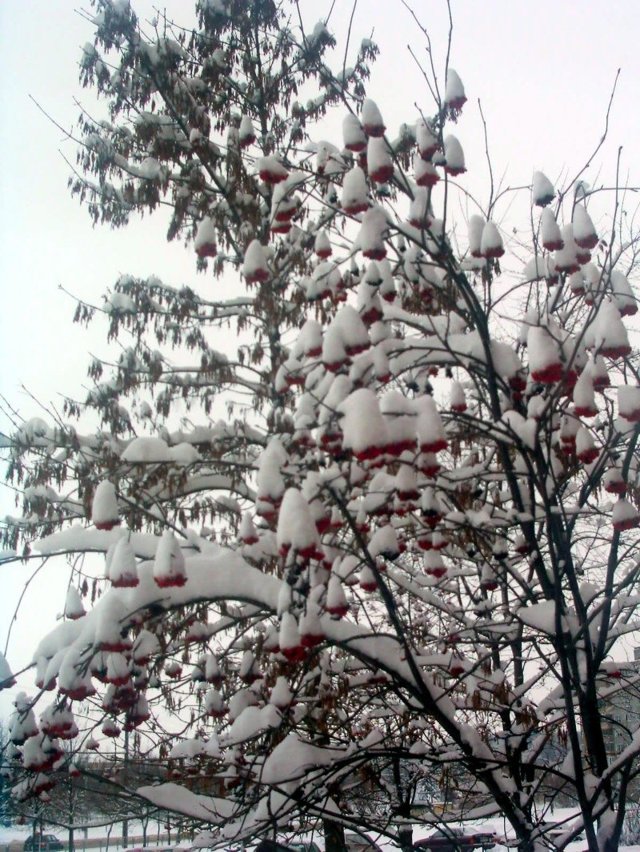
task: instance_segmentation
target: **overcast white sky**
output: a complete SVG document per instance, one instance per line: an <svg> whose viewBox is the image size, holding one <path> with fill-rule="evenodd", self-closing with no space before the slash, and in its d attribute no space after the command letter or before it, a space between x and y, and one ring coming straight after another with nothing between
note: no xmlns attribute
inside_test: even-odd
<svg viewBox="0 0 640 852"><path fill-rule="evenodd" d="M122 271L143 275L157 273L175 285L193 279L193 256L178 245L167 246L161 230L151 222L137 223L120 233L92 227L87 215L65 189L70 170L59 151L74 161L74 145L35 107L32 96L64 127L71 127L78 113L74 96L90 107L92 97L77 84L77 64L82 44L91 38L91 26L77 13L75 0L4 0L0 5L0 278L2 289L0 349L0 392L26 414L36 413L37 405L20 389L23 383L42 402L59 401L61 393L76 394L84 380L88 350L105 352L101 337L72 324L73 302L58 288L63 287L95 303ZM575 173L599 140L616 69L622 70L612 110L608 141L585 177L593 182L613 181L617 148L622 144L622 179L640 186L640 109L637 102L640 77L640 11L637 0L606 3L593 0L528 0L453 0L454 30L451 64L462 77L470 100L456 132L464 145L474 191L485 198L489 187L476 99L481 99L488 126L494 172L512 186L529 183L533 168L542 169L553 179ZM403 121L416 121L416 102L428 115L433 104L407 49L408 42L424 58L424 40L400 0L360 0L354 24L356 38L372 35L383 51L373 73L369 94L379 103L391 132ZM33 592L26 596L25 616L10 649L10 657L22 659L33 637L63 604L60 582L42 577L38 587L55 591L48 609ZM437 54L436 67L442 67L447 27L445 0L414 0L413 7L430 31ZM0 647L27 568L3 568ZM337 0L333 31L344 34L351 0ZM313 23L331 4L326 0L302 0L303 11ZM160 4L179 19L192 6L187 0L174 0ZM134 8L148 14L155 4L133 0ZM195 284L204 290L214 286L213 281L199 276Z"/></svg>
<svg viewBox="0 0 640 852"><path fill-rule="evenodd" d="M0 388L17 406L29 408L19 387L24 383L42 400L61 392L74 392L84 375L85 352L93 345L83 330L70 326L73 306L58 286L95 300L120 272L157 273L183 280L193 273L191 258L178 246L166 248L159 230L144 223L117 234L96 228L65 189L69 170L60 153L61 148L73 162L75 146L36 109L32 96L65 127L71 127L78 113L74 97L91 107L91 97L77 84L77 63L82 44L90 38L91 28L76 11L75 0L4 0L0 7L0 274L3 285ZM640 76L640 12L636 0L618 0L613 4L584 0L537 0L533 2L453 0L455 28L451 62L463 78L470 101L457 131L463 143L475 187L486 196L486 174L475 101L480 97L487 120L494 170L512 184L528 183L533 168L543 168L553 179L583 162L602 132L604 113L617 67L623 69L612 113L609 143L595 162L611 178L618 144L625 146L623 163L632 170L640 161L640 112L637 99ZM383 52L372 77L371 94L382 106L389 129L416 118L415 102L428 113L431 107L429 95L405 46L410 43L418 55L424 56L424 41L400 0L360 0L353 33L359 37L373 32ZM432 34L434 44L442 59L446 32L445 0L415 0L413 5ZM351 0L336 0L335 32L343 31ZM329 5L328 0L302 0L310 21ZM184 15L189 0L175 0L160 5ZM133 5L147 12L155 5L146 0Z"/></svg>

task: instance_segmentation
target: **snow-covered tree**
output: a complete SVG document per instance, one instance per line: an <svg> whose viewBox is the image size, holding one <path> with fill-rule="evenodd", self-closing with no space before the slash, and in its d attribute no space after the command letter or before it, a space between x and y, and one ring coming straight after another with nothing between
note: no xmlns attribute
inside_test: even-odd
<svg viewBox="0 0 640 852"><path fill-rule="evenodd" d="M638 237L626 231L622 193L591 190L578 177L559 189L539 171L526 191L531 233L505 224L512 195L493 189L485 207L466 194L464 143L452 131L467 96L454 69L426 73L435 105L392 135L363 85L376 47L364 40L352 68L331 73L325 53L334 41L323 24L307 33L276 4L202 0L193 31L165 21L143 26L125 2L99 0L95 44L84 49L83 78L108 100L110 121L85 120L78 176L72 183L96 219L123 226L131 212L169 209L169 238L181 238L220 282L234 282L234 297L217 301L152 280L120 279L105 301L111 333L124 347L116 365L92 364L95 386L84 404L68 403L66 415L98 413L100 430L81 434L67 422L27 421L12 437L10 477L24 489L25 511L7 532L23 556L104 553L104 578L95 578L95 556L75 563L63 622L35 648L37 697L20 699L11 736L27 774L17 792L24 795L47 788L50 770L66 760L57 738L82 751L133 730L136 754L167 762L167 780L125 792L198 821L214 844L325 821L328 848L341 848L340 826L381 831L410 849L413 794L431 778L454 778L459 810L447 820L503 814L524 851L547 841L548 805L561 796L579 809L557 847L584 831L592 849L617 849L630 789L637 776L640 733L616 754L607 736L606 700L627 685L615 656L616 641L636 628L639 576L637 439L640 410L638 359L629 320L638 311L632 285ZM341 138L318 142L316 123L334 105L343 119ZM77 319L87 321L96 309L80 304ZM426 808L425 823L445 820Z"/></svg>

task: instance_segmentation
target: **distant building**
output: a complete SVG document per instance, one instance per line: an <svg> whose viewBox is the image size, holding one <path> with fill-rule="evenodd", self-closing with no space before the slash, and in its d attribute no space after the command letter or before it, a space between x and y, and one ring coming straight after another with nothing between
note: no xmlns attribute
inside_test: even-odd
<svg viewBox="0 0 640 852"><path fill-rule="evenodd" d="M602 711L604 722L603 726L607 752L609 756L618 754L630 744L632 736L640 727L640 646L634 650L634 660L622 663L615 673L620 685L616 688L613 681L610 693L603 698Z"/></svg>

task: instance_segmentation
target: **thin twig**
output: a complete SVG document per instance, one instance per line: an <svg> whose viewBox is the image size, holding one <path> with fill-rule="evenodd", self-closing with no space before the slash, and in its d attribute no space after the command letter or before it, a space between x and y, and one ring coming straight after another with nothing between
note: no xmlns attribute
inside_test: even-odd
<svg viewBox="0 0 640 852"><path fill-rule="evenodd" d="M487 216L490 220L494 201L493 199L494 193L494 179L491 158L489 150L488 137L488 132L487 123L483 111L480 99L478 97L478 106L483 128L485 154L488 166L490 182L490 190L489 201L487 209Z"/></svg>
<svg viewBox="0 0 640 852"><path fill-rule="evenodd" d="M30 585L48 561L49 557L42 557L42 561L25 583L19 598L8 628L6 640L4 648L4 655L7 656L10 639L13 626L16 623L19 610L21 605Z"/></svg>
<svg viewBox="0 0 640 852"><path fill-rule="evenodd" d="M358 3L358 0L354 0L349 20L342 66L342 79L344 84L346 77L347 58L354 18ZM335 3L335 0L331 8L332 11Z"/></svg>
<svg viewBox="0 0 640 852"><path fill-rule="evenodd" d="M568 188L573 187L591 164L593 160L603 145L608 135L611 110L621 70L619 67L615 76L606 111L604 129L601 137L595 148L585 163L578 172L572 181L568 184ZM559 193L559 201L561 202L568 190L563 193Z"/></svg>
<svg viewBox="0 0 640 852"><path fill-rule="evenodd" d="M66 129L49 113L43 107L36 99L33 95L29 94L28 97L42 114L56 127L62 132L67 140L71 140L77 144L86 147L86 143L82 140L74 136L71 131Z"/></svg>

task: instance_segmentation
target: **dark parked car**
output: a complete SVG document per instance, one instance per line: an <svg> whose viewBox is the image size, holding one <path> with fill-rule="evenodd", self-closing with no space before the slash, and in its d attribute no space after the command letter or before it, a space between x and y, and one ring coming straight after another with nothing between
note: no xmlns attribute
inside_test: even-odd
<svg viewBox="0 0 640 852"><path fill-rule="evenodd" d="M445 831L439 830L428 836L415 842L412 847L420 852L470 852L475 849L490 850L496 845L497 838L494 832L466 832L458 828L450 828Z"/></svg>
<svg viewBox="0 0 640 852"><path fill-rule="evenodd" d="M289 852L289 846L274 840L266 838L266 839L261 840L254 852Z"/></svg>
<svg viewBox="0 0 640 852"><path fill-rule="evenodd" d="M62 852L64 849L62 842L55 836L51 834L42 834L44 835L31 836L25 841L24 846L25 852L56 852Z"/></svg>
<svg viewBox="0 0 640 852"><path fill-rule="evenodd" d="M362 836L352 831L345 831L345 845L349 852L382 852L382 851L379 845L367 837Z"/></svg>
<svg viewBox="0 0 640 852"><path fill-rule="evenodd" d="M320 852L319 847L313 842L284 843L267 838L262 840L255 849L255 852Z"/></svg>

